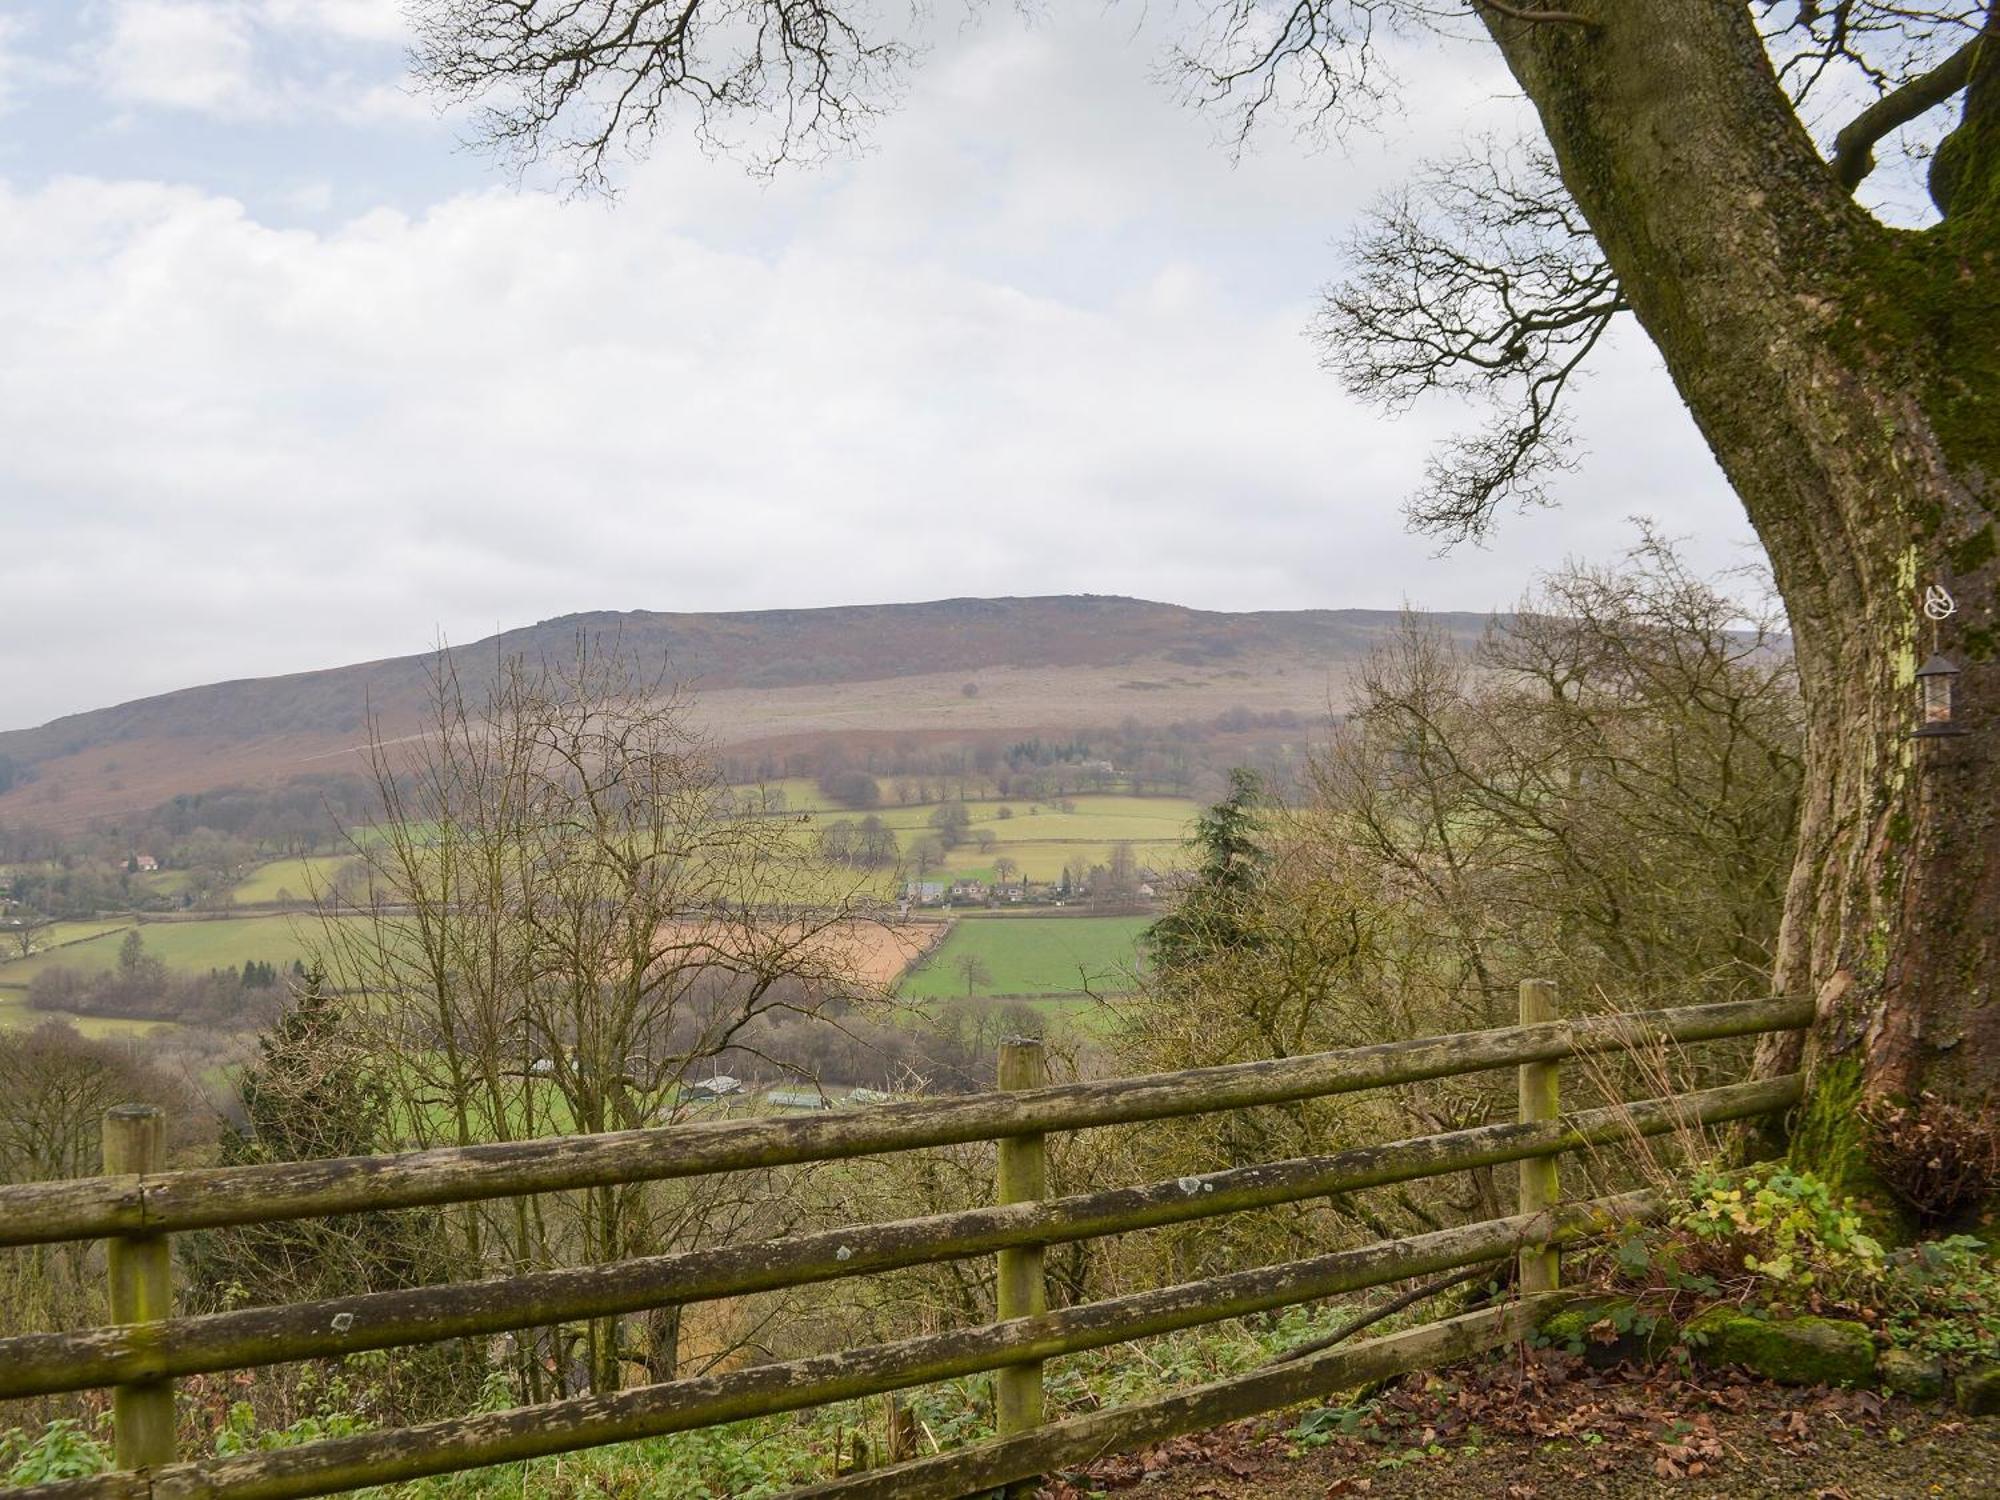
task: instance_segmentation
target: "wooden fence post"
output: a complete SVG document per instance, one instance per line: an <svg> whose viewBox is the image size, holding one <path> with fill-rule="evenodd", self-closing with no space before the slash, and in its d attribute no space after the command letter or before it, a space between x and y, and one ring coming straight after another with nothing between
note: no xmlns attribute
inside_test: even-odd
<svg viewBox="0 0 2000 1500"><path fill-rule="evenodd" d="M111 1321L120 1325L161 1322L172 1316L170 1238L164 1233L135 1233L111 1238L106 1245ZM114 1446L116 1462L121 1469L151 1468L172 1463L176 1455L176 1431L173 1389L169 1379L117 1385L113 1392ZM159 1107L123 1104L107 1111L102 1126L102 1163L107 1176L159 1172L165 1165L165 1119Z"/></svg>
<svg viewBox="0 0 2000 1500"><path fill-rule="evenodd" d="M1558 1062L1553 1060L1519 1065L1519 1119L1524 1122L1553 1120L1559 1117ZM1518 1209L1523 1214L1542 1212L1555 1206L1559 1198L1557 1157L1526 1158L1520 1162ZM1524 1247L1519 1254L1519 1289L1522 1296L1555 1290L1559 1282L1559 1252L1553 1243ZM1519 985L1519 1021L1524 1025L1556 1020L1556 986L1551 980L1525 979Z"/></svg>
<svg viewBox="0 0 2000 1500"><path fill-rule="evenodd" d="M1046 1311L1044 1250L1040 1246L998 1250L996 1305L1000 1321L1036 1315ZM995 1376L996 1425L1000 1437L1010 1436L1039 1427L1043 1419L1043 1367L1040 1361L1000 1369ZM1045 1138L1039 1134L999 1140L996 1199L1001 1204L1044 1198L1047 1192ZM1047 1082L1043 1043L1032 1038L1010 1038L1002 1042L999 1053L997 1083L1002 1091L1037 1088Z"/></svg>

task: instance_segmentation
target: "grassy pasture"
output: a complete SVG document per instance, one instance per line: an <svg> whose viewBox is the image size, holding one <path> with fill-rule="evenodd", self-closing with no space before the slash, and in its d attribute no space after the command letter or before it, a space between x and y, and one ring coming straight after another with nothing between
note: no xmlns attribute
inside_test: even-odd
<svg viewBox="0 0 2000 1500"><path fill-rule="evenodd" d="M130 918L111 917L85 921L58 921L36 931L33 935L34 949L38 952L87 941L108 933L118 932L133 924ZM18 955L19 949L14 934L9 934L0 944L0 962Z"/></svg>
<svg viewBox="0 0 2000 1500"><path fill-rule="evenodd" d="M972 829L988 828L1003 839L1025 841L1067 839L1109 842L1124 839L1180 842L1199 809L1193 801L1184 798L1106 795L1072 797L1073 812L1061 812L1051 803L1022 798L969 800L964 803ZM834 807L804 808L790 802L789 812L815 811L815 823L873 815L897 831L928 831L932 817L942 804L884 805L876 808L855 810ZM1012 812L1009 818L999 816L1003 806Z"/></svg>
<svg viewBox="0 0 2000 1500"><path fill-rule="evenodd" d="M760 790L775 797L781 795L783 800L783 811L794 814L802 812L833 811L838 809L825 798L813 778L792 777L776 779L758 784L738 784L732 790L745 801L745 805L752 805L755 797Z"/></svg>
<svg viewBox="0 0 2000 1500"><path fill-rule="evenodd" d="M178 897L188 889L191 882L189 873L184 870L169 869L135 874L131 877L133 888L147 895L164 898Z"/></svg>
<svg viewBox="0 0 2000 1500"><path fill-rule="evenodd" d="M264 903L285 900L307 902L329 887L340 870L357 856L349 854L283 858L257 867L231 891L238 903Z"/></svg>
<svg viewBox="0 0 2000 1500"><path fill-rule="evenodd" d="M1130 989L1130 971L1137 965L1137 939L1152 917L974 917L961 919L926 961L906 975L898 987L899 997L917 999L965 996L966 982L957 965L962 956L976 958L989 976L972 985L973 996L1081 996L1088 990L1098 993L1119 993Z"/></svg>
<svg viewBox="0 0 2000 1500"><path fill-rule="evenodd" d="M219 968L240 969L245 961L255 959L283 967L306 955L305 939L312 934L313 926L283 915L142 924L140 928L146 952L177 972L200 973ZM87 974L105 973L115 968L123 939L122 928L81 943L0 965L0 988L25 989L37 974L54 967L65 967Z"/></svg>
<svg viewBox="0 0 2000 1500"><path fill-rule="evenodd" d="M1108 863L1114 843L1130 840L1141 863L1159 869L1177 865L1196 804L1185 798L1084 795L1071 799L1072 813L1029 799L991 799L964 803L973 833L988 832L998 841L990 852L969 841L950 852L942 870L950 876L992 880L994 859L1002 855L1013 858L1021 878L1054 882L1068 865L1080 876L1092 865ZM874 815L895 832L903 855L928 832L939 804L887 805L861 812L830 806L810 779L792 778L767 784L765 790L784 792L786 817L810 812L812 821L798 825L802 837L812 837L829 822ZM238 903L308 902L315 891L324 890L354 855L348 852L275 860L255 868L231 892ZM835 873L819 883L825 888L792 893L806 899L830 900L846 894L853 877ZM868 894L885 897L893 894L894 876L884 871L863 883ZM738 787L739 795L755 789Z"/></svg>
<svg viewBox="0 0 2000 1500"><path fill-rule="evenodd" d="M1036 882L1056 882L1067 865L1079 879L1094 865L1109 864L1113 845L1108 843L1046 841L1014 843L1004 841L988 854L969 844L954 849L945 857L944 872L951 877L992 881L995 861L1002 856L1015 860L1017 877ZM1140 865L1156 869L1174 867L1182 848L1178 841L1152 843L1133 841L1133 853Z"/></svg>
<svg viewBox="0 0 2000 1500"><path fill-rule="evenodd" d="M1199 807L1187 798L1096 795L1072 798L1073 813L1027 799L993 799L965 802L971 837L947 854L942 872L953 877L993 880L993 862L1002 855L1014 860L1019 877L1038 882L1055 882L1066 865L1080 877L1093 865L1108 863L1115 843L1130 842L1140 863L1155 869L1175 868L1182 862L1187 833ZM808 834L835 821L873 815L895 833L903 856L929 832L938 803L859 810L823 808L800 830ZM989 832L996 842L991 850L980 850L976 839ZM788 809L795 813L805 809L788 794ZM999 816L1004 807L1012 816Z"/></svg>
<svg viewBox="0 0 2000 1500"><path fill-rule="evenodd" d="M174 1022L79 1016L60 1011L43 1011L30 1008L23 994L0 991L0 1029L30 1029L49 1021L65 1021L86 1037L99 1040L143 1036L177 1029Z"/></svg>
<svg viewBox="0 0 2000 1500"><path fill-rule="evenodd" d="M1181 842L1199 809L1192 800L1180 798L1113 796L1081 796L1071 799L1075 812L1058 811L1052 804L1020 800L967 804L975 827L989 827L1007 841L1085 840L1109 843L1117 840ZM1003 820L996 815L1000 806L1011 807L1014 816Z"/></svg>

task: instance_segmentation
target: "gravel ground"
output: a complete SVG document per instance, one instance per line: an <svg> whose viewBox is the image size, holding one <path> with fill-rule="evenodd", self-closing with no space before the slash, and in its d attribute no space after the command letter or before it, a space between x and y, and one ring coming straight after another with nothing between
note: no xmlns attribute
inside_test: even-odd
<svg viewBox="0 0 2000 1500"><path fill-rule="evenodd" d="M1788 1389L1729 1375L1687 1381L1677 1372L1590 1372L1550 1355L1524 1365L1504 1361L1423 1378L1386 1394L1362 1430L1309 1445L1296 1440L1298 1415L1181 1439L1134 1457L1107 1461L1042 1491L1051 1500L1130 1490L1149 1500L1336 1500L1347 1495L1382 1500L1614 1500L1664 1496L1685 1500L1929 1500L2000 1500L2000 1418L1965 1419L1948 1410L1863 1393Z"/></svg>

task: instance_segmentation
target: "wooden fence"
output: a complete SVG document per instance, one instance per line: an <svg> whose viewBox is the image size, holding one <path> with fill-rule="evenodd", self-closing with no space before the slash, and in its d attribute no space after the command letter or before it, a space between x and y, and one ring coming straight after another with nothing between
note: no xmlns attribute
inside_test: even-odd
<svg viewBox="0 0 2000 1500"><path fill-rule="evenodd" d="M318 1495L645 1438L993 1371L997 1434L994 1440L793 1491L794 1496L911 1500L960 1496L1521 1339L1559 1301L1557 1245L1658 1210L1645 1192L1564 1205L1557 1194L1556 1157L1573 1148L1787 1110L1801 1095L1794 1075L1558 1116L1557 1065L1564 1057L1804 1028L1811 1005L1779 998L1559 1021L1550 984L1524 982L1519 1026L1122 1080L1046 1085L1038 1043L1008 1042L993 1094L882 1105L839 1115L744 1120L328 1161L162 1171L158 1112L126 1106L107 1115L103 1177L0 1188L0 1246L105 1239L113 1326L0 1338L0 1399L111 1387L118 1472L10 1491L24 1500L269 1500ZM195 1229L474 1201L983 1141L999 1143L996 1206L611 1264L189 1317L171 1316L170 1235ZM996 1323L620 1391L219 1458L176 1461L172 1381L178 1377L541 1327L989 1254L998 1258ZM1048 1312L1042 1274L1043 1247L1510 1162L1521 1164L1516 1215ZM1519 1069L1518 1121L1074 1196L1045 1197L1045 1134L1277 1104L1507 1067ZM1051 1424L1042 1419L1042 1364L1051 1358L1511 1256L1520 1256L1520 1296L1505 1304L1162 1397Z"/></svg>

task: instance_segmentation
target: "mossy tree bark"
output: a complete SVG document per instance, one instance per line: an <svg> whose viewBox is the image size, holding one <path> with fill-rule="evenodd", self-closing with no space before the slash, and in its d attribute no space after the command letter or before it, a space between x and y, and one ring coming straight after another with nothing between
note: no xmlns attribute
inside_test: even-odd
<svg viewBox="0 0 2000 1500"><path fill-rule="evenodd" d="M2000 492L2000 7L1990 14L1972 56L1962 121L1937 156L1931 180L1944 219L1922 232L1888 228L1861 207L1814 147L1773 69L1748 6L1715 0L1578 0L1567 8L1587 24L1519 20L1482 7L1488 29L1541 117L1560 172L1766 547L1791 620L1809 715L1806 799L1775 981L1780 990L1816 997L1814 1030L1766 1040L1765 1066L1788 1071L1803 1052L1815 1086L1794 1145L1850 1186L1865 1180L1857 1094L1984 1103L2000 1083L2000 758L2000 636L1996 636L1994 501ZM1963 738L1915 740L1914 665L1935 649L1956 657ZM1958 614L1934 625L1921 607L1932 582L1956 596Z"/></svg>

